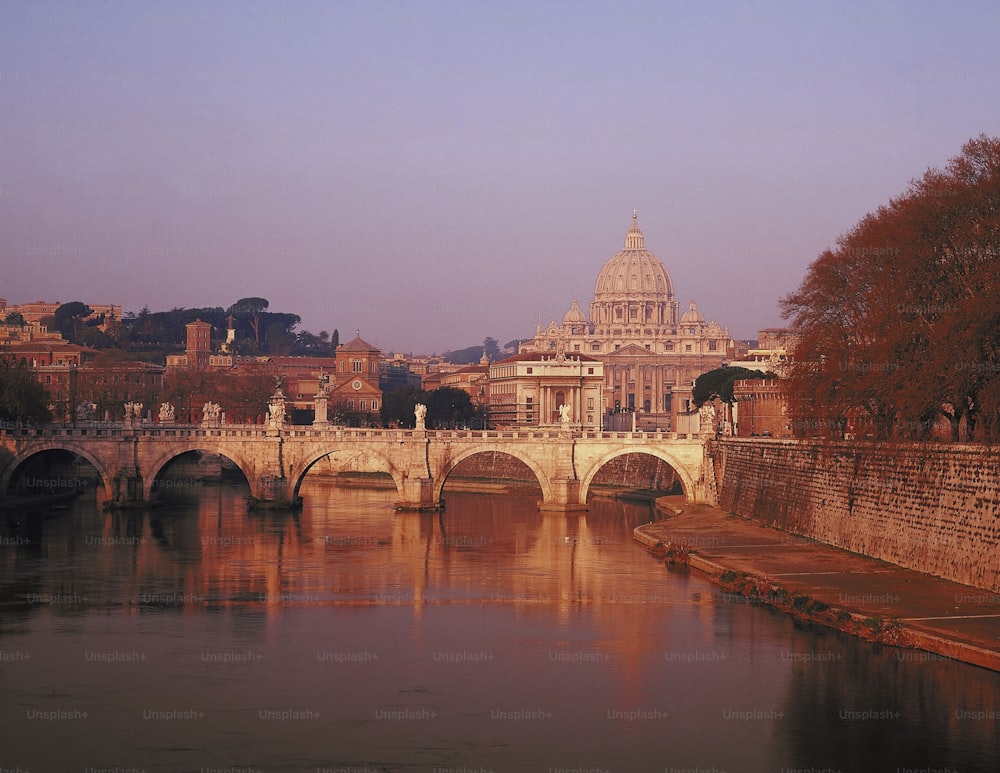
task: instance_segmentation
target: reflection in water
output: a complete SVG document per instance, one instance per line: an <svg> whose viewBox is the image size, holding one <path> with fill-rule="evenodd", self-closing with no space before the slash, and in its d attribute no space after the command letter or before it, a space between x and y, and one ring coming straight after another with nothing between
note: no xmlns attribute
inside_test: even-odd
<svg viewBox="0 0 1000 773"><path fill-rule="evenodd" d="M63 512L7 523L0 552L0 721L5 729L0 769L289 770L672 770L916 769L991 770L1000 746L995 720L998 675L917 653L872 647L827 630L802 627L770 611L733 602L693 573L666 571L631 540L631 529L649 518L649 508L613 500L595 501L587 513L538 513L537 494L497 496L449 493L447 510L439 513L394 512L395 492L339 488L307 478L301 513L247 512L245 486L179 485L165 506L147 511L102 512L86 499Z"/></svg>

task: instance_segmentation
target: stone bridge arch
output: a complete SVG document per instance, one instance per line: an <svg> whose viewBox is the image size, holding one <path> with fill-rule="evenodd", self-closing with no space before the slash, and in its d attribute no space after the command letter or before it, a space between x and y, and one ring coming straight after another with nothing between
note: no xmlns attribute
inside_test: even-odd
<svg viewBox="0 0 1000 773"><path fill-rule="evenodd" d="M483 444L462 450L447 459L434 477L433 490L433 501L437 503L441 502L443 489L448 477L455 468L463 461L479 454L496 452L512 457L525 464L534 475L542 492L542 502L551 501L553 496L551 481L539 463L529 455L522 453L517 453L518 449L500 444Z"/></svg>
<svg viewBox="0 0 1000 773"><path fill-rule="evenodd" d="M160 473L174 460L187 453L196 452L203 452L218 455L224 457L236 465L247 481L251 490L251 494L256 496L258 492L257 479L249 470L253 469L246 458L228 448L222 443L195 442L204 438L199 438L194 442L181 444L173 443L167 448L151 458L144 464L143 477L143 498L149 500L152 496L155 482Z"/></svg>
<svg viewBox="0 0 1000 773"><path fill-rule="evenodd" d="M78 455L92 465L97 472L103 489L106 496L112 496L113 488L112 479L116 471L112 469L101 460L99 455L77 443L61 439L52 438L31 443L27 448L22 448L10 461L0 475L0 493L5 496L9 494L11 485L18 471L33 457L48 451L65 451Z"/></svg>
<svg viewBox="0 0 1000 773"><path fill-rule="evenodd" d="M644 454L658 458L670 466L675 472L680 481L686 500L691 501L695 490L696 480L683 461L675 455L655 446L625 446L605 453L598 457L591 464L581 477L580 498L581 503L586 504L589 494L589 490L594 479L603 467L615 458L631 454Z"/></svg>
<svg viewBox="0 0 1000 773"><path fill-rule="evenodd" d="M310 469L323 459L337 453L348 453L357 449L337 446L331 448L329 447L307 453L302 459L290 464L288 473L291 481L291 495L293 499L298 497L301 484ZM398 494L402 495L406 474L398 465L393 463L388 455L377 449L366 449L365 453L381 462L384 472L391 476Z"/></svg>

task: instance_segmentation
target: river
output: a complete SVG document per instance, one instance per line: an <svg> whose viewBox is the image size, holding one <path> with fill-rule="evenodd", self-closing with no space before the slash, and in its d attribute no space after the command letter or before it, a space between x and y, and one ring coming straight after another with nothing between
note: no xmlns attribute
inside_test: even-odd
<svg viewBox="0 0 1000 773"><path fill-rule="evenodd" d="M537 512L537 493L481 494L447 491L443 513L395 512L392 491L342 488L310 476L303 487L302 512L246 512L246 486L179 481L167 505L149 510L104 513L91 495L50 513L20 514L0 530L0 771L436 771L631 771L995 771L1000 754L1000 675L923 653L875 646L738 601L687 569L667 570L631 538L632 529L651 518L648 505L596 499L585 514Z"/></svg>

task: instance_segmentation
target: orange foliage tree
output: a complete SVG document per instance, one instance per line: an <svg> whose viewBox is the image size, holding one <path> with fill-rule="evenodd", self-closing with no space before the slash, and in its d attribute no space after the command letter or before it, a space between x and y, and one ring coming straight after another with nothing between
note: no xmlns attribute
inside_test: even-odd
<svg viewBox="0 0 1000 773"><path fill-rule="evenodd" d="M967 439L994 437L1000 412L1000 138L979 137L968 142L943 170L932 169L910 184L907 192L865 217L812 263L800 287L781 301L782 313L800 337L786 382L793 423L799 434L841 436L846 432L889 438L925 439L942 414L951 422L951 439L959 440L963 419Z"/></svg>

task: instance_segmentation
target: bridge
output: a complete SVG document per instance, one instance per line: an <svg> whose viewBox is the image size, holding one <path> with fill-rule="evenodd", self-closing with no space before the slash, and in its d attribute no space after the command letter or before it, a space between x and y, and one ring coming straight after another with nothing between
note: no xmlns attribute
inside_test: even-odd
<svg viewBox="0 0 1000 773"><path fill-rule="evenodd" d="M0 429L0 497L10 494L25 463L40 453L57 450L74 453L93 465L99 477L107 506L127 507L151 501L158 476L171 461L182 454L196 450L229 458L243 473L250 487L251 506L290 507L297 504L299 487L310 468L324 458L335 467L339 458L362 455L373 469L389 474L395 484L400 509L433 509L440 505L444 484L457 465L476 454L498 452L519 459L534 473L542 492L540 509L566 510L585 509L591 485L601 468L619 455L639 453L658 457L673 468L689 502L715 503L715 480L704 437L668 433L588 431L538 428L490 430L361 429L341 427L238 425L152 425L126 423Z"/></svg>

